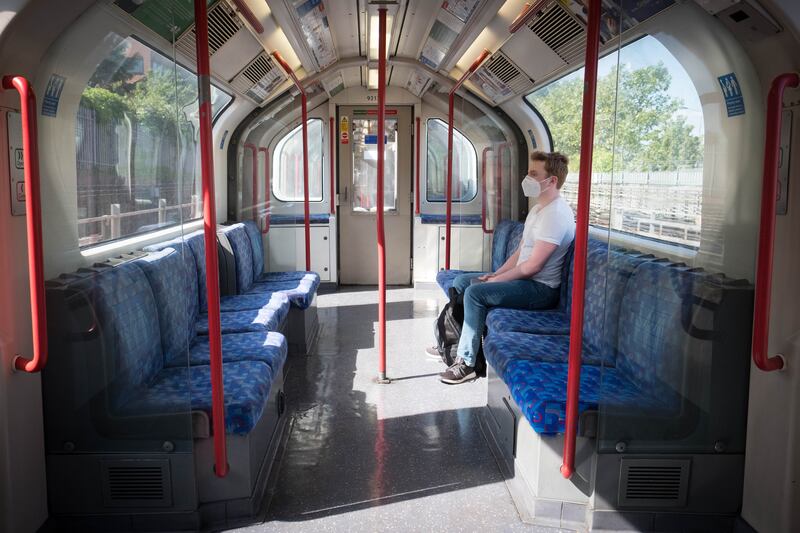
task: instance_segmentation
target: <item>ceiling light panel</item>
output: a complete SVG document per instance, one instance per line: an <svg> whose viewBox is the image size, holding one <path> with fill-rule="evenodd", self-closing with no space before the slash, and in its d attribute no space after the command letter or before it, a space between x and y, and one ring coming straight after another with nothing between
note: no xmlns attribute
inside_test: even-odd
<svg viewBox="0 0 800 533"><path fill-rule="evenodd" d="M377 13L369 15L368 46L368 57L369 61L377 61L379 55L378 51L379 43L379 33L378 29L379 23L379 17ZM386 56L388 59L393 23L393 16L387 13L386 20Z"/></svg>
<svg viewBox="0 0 800 533"><path fill-rule="evenodd" d="M333 38L323 0L292 0L290 8L293 18L295 18L317 66L320 71L338 60Z"/></svg>

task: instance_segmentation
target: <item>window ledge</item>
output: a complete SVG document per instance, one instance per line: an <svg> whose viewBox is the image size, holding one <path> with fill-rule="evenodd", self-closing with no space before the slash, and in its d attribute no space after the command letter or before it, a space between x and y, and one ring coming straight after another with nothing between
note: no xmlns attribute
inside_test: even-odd
<svg viewBox="0 0 800 533"><path fill-rule="evenodd" d="M108 257L123 253L133 249L137 249L165 238L169 239L178 236L182 233L187 233L203 227L203 219L198 219L184 224L122 239L105 244L101 244L84 249L80 252L83 257L95 259L99 257Z"/></svg>
<svg viewBox="0 0 800 533"><path fill-rule="evenodd" d="M613 244L635 249L644 253L652 253L669 259L678 262L690 262L694 260L698 250L681 246L639 237L614 230L592 226L590 226L589 233L591 237L607 242L610 238Z"/></svg>

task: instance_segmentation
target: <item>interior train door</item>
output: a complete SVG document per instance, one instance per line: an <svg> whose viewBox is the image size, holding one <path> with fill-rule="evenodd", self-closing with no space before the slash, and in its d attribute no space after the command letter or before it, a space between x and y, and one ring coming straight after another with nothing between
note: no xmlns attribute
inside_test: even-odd
<svg viewBox="0 0 800 533"><path fill-rule="evenodd" d="M377 284L376 210L378 135L377 107L365 106L339 106L338 160L339 164L340 280L341 284L370 285ZM384 219L386 250L386 284L406 285L411 283L411 234L412 200L411 193L412 143L411 124L412 107L396 107L386 108L385 132Z"/></svg>

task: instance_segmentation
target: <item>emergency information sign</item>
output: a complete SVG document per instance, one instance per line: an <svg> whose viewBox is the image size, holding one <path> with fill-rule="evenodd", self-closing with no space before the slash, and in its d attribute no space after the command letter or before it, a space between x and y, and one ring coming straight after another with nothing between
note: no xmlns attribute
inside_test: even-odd
<svg viewBox="0 0 800 533"><path fill-rule="evenodd" d="M8 112L6 117L9 151L9 170L11 193L11 213L15 216L24 216L26 213L25 192L24 187L24 158L22 134L21 115L15 112Z"/></svg>

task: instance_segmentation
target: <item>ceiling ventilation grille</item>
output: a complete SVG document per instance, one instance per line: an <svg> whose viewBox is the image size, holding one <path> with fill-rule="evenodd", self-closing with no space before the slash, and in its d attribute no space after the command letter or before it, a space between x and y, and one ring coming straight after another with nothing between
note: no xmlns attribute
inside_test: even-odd
<svg viewBox="0 0 800 533"><path fill-rule="evenodd" d="M169 480L169 466L167 461L157 461L143 460L141 461L116 461L103 464L103 478L104 498L106 506L167 506L171 504L171 488Z"/></svg>
<svg viewBox="0 0 800 533"><path fill-rule="evenodd" d="M502 52L495 52L486 63L481 67L493 78L513 94L518 94L531 88L533 84L530 78L526 75Z"/></svg>
<svg viewBox="0 0 800 533"><path fill-rule="evenodd" d="M242 71L242 75L252 82L252 84L258 83L263 77L267 76L274 67L269 59L263 54L261 54L247 67Z"/></svg>
<svg viewBox="0 0 800 533"><path fill-rule="evenodd" d="M545 10L542 16L531 20L528 24L529 29L536 35L567 63L571 63L582 56L586 38L584 25L576 19L558 3L552 3Z"/></svg>
<svg viewBox="0 0 800 533"><path fill-rule="evenodd" d="M635 507L680 507L685 506L687 494L690 465L689 460L659 460L638 459L634 460L621 460L619 495L620 506Z"/></svg>
<svg viewBox="0 0 800 533"><path fill-rule="evenodd" d="M240 30L243 26L242 22L226 2L220 1L213 6L208 12L209 50L211 56L218 50ZM176 47L180 52L189 57L194 57L196 52L196 36L194 24L176 41Z"/></svg>
<svg viewBox="0 0 800 533"><path fill-rule="evenodd" d="M230 83L235 90L246 95L259 103L265 100L270 93L286 78L281 69L277 68L270 57L265 52L260 54L243 69Z"/></svg>

